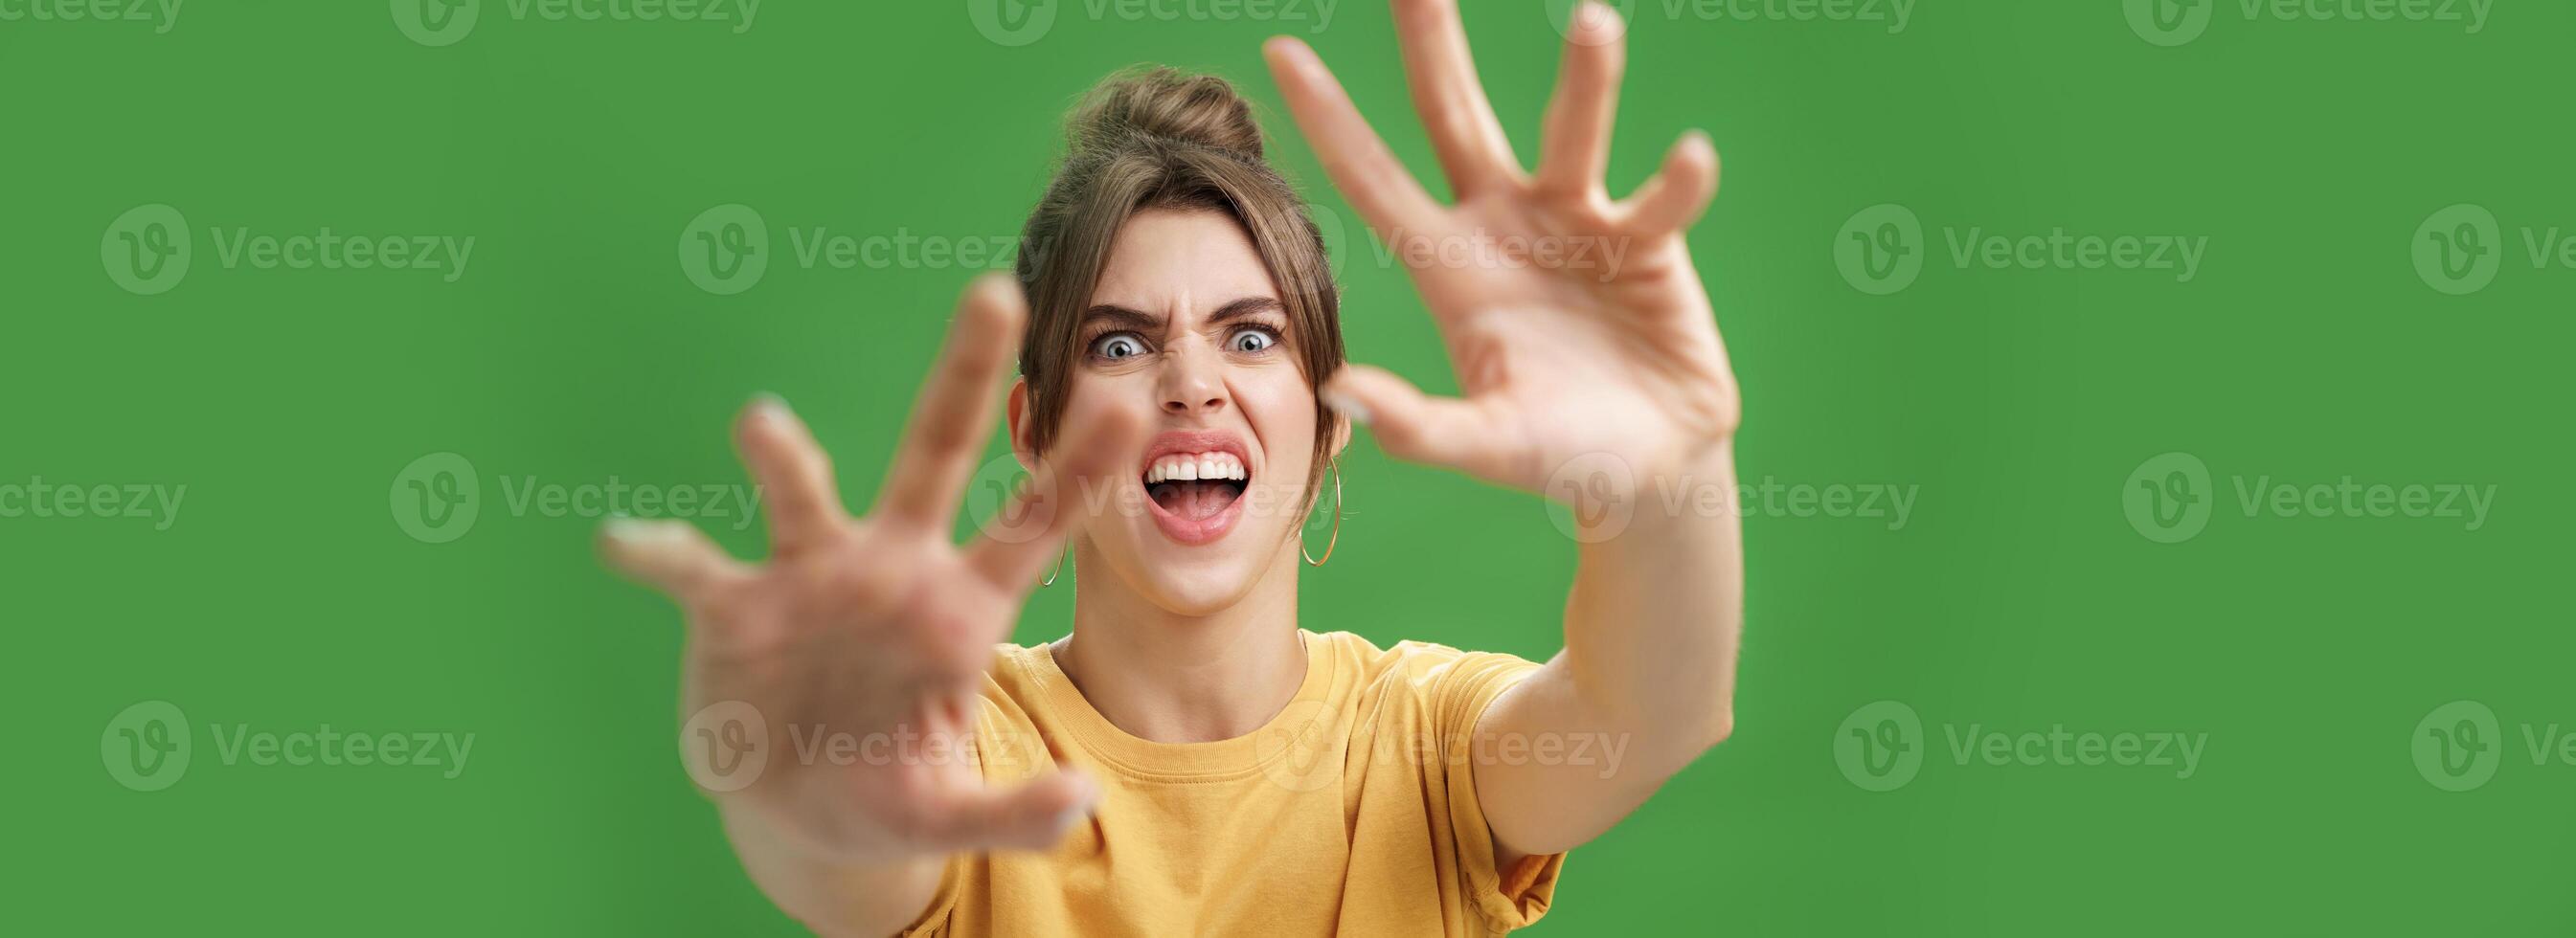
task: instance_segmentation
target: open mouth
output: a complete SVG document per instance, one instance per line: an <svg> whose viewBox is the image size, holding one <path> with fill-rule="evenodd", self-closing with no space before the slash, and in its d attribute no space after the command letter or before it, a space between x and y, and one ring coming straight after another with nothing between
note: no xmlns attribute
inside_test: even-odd
<svg viewBox="0 0 2576 938"><path fill-rule="evenodd" d="M1169 537L1184 544L1204 544L1224 536L1238 516L1251 474L1241 442L1230 434L1199 432L1176 432L1159 435L1149 447L1140 480L1146 491L1156 525Z"/></svg>

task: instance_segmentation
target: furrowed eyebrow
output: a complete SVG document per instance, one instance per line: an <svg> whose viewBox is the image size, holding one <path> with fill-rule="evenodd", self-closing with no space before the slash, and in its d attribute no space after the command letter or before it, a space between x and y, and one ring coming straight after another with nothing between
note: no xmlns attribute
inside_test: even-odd
<svg viewBox="0 0 2576 938"><path fill-rule="evenodd" d="M1080 319L1080 325L1086 327L1098 322L1105 322L1114 328L1138 331L1148 331L1159 329L1164 319L1134 309L1108 304L1094 305L1086 310Z"/></svg>
<svg viewBox="0 0 2576 938"><path fill-rule="evenodd" d="M1113 304L1099 304L1086 309L1078 323L1084 327L1105 323L1115 329L1151 332L1160 329L1164 323L1163 317ZM1284 307L1276 298L1265 296L1248 296L1229 301L1209 315L1208 324L1214 325L1265 313L1284 313Z"/></svg>
<svg viewBox="0 0 2576 938"><path fill-rule="evenodd" d="M1212 324L1218 324L1263 313L1284 313L1284 308L1278 299L1265 296L1251 296L1230 301L1211 314L1207 320Z"/></svg>

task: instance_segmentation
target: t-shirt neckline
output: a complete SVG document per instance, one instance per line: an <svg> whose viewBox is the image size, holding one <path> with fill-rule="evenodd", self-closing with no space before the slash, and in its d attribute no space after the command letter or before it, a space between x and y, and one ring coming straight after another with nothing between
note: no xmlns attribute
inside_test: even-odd
<svg viewBox="0 0 2576 938"><path fill-rule="evenodd" d="M1314 742L1310 737L1332 723L1331 691L1335 685L1338 657L1328 653L1329 637L1299 629L1307 666L1299 688L1282 710L1250 733L1218 741L1173 743L1143 739L1121 729L1096 710L1054 660L1051 642L1022 648L1021 663L1042 690L1046 704L1085 751L1111 768L1138 777L1210 781L1249 775L1290 754L1306 750Z"/></svg>

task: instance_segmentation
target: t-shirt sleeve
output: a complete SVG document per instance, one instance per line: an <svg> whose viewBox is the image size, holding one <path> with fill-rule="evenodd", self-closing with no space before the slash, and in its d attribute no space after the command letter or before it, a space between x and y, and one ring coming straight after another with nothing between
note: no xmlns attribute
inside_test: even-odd
<svg viewBox="0 0 2576 938"><path fill-rule="evenodd" d="M1565 857L1563 853L1523 857L1508 868L1499 868L1491 831L1476 792L1473 749L1478 722L1497 697L1538 670L1540 665L1508 654L1441 650L1457 657L1438 668L1446 672L1431 682L1429 696L1434 728L1447 750L1444 755L1446 798L1464 896L1493 932L1506 932L1535 923L1548 909Z"/></svg>

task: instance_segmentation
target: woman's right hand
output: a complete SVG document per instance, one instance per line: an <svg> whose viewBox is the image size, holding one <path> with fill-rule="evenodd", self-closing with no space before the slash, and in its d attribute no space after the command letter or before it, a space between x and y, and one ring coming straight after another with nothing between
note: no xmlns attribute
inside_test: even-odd
<svg viewBox="0 0 2576 938"><path fill-rule="evenodd" d="M1071 771L1046 772L1015 788L990 788L954 745L973 738L977 684L1037 580L1055 561L1083 479L1105 482L1142 443L1143 421L1119 410L1068 408L1066 431L1012 508L965 548L949 539L955 508L978 463L1026 310L1017 284L993 274L969 287L875 506L855 519L842 507L828 458L799 419L773 398L753 401L736 426L739 449L768 502L773 557L764 566L738 563L685 522L617 520L604 527L600 544L611 565L675 598L689 618L683 682L684 713L718 705L757 716L733 727L765 727L765 733L731 741L767 747L748 786L709 785L733 826L738 808L800 855L840 866L877 866L983 849L1047 847L1087 810L1097 790ZM721 727L700 726L712 739L683 739L684 750L724 744Z"/></svg>

